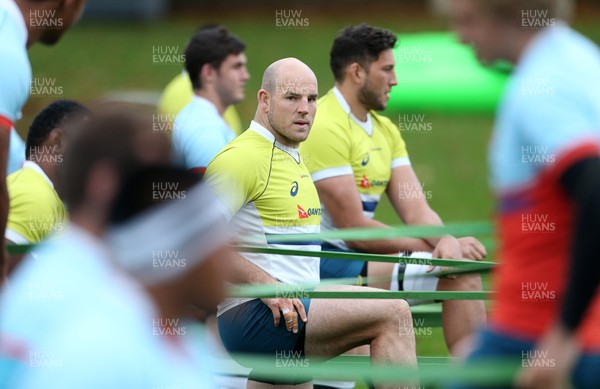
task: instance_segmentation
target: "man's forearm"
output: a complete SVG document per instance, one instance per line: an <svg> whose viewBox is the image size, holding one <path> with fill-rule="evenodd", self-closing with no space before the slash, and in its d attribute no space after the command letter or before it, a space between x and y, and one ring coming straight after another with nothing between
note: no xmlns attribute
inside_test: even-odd
<svg viewBox="0 0 600 389"><path fill-rule="evenodd" d="M425 204L420 206L415 210L408 215L406 215L403 219L406 225L413 225L436 226L442 226L443 222L437 213L430 208L428 204ZM423 239L433 247L437 246L442 237L428 237Z"/></svg>
<svg viewBox="0 0 600 389"><path fill-rule="evenodd" d="M562 177L561 184L570 196L576 208L575 225L573 233L573 245L571 263L565 297L562 304L560 320L562 326L570 332L574 332L581 322L590 304L597 292L600 281L600 262L597 257L597 240L600 235L600 158L594 158L579 162L570 168Z"/></svg>
<svg viewBox="0 0 600 389"><path fill-rule="evenodd" d="M226 276L227 280L235 284L266 284L270 283L272 284L277 283L277 280L272 277L262 269L240 255L234 252L229 272Z"/></svg>
<svg viewBox="0 0 600 389"><path fill-rule="evenodd" d="M354 241L347 242L348 246L356 251L377 254L388 254L403 251L431 251L434 247L423 239L415 238L395 238L397 239ZM355 227L384 228L390 228L389 226L376 220L364 218L363 222Z"/></svg>
<svg viewBox="0 0 600 389"><path fill-rule="evenodd" d="M438 226L442 226L443 223L439 215L428 206L422 209L422 211L417 213L411 220L406 223L408 225L419 225ZM434 247L438 244L442 237L428 237L424 238L428 243Z"/></svg>
<svg viewBox="0 0 600 389"><path fill-rule="evenodd" d="M412 193L408 196L402 196L400 193L400 185L395 179L388 187L386 192L389 199L398 215L406 225L424 225L439 226L444 224L438 214L429 206L421 189L413 189L419 191L416 193ZM423 239L432 247L436 247L442 237L428 237ZM414 184L410 186L416 188L420 188L420 186Z"/></svg>

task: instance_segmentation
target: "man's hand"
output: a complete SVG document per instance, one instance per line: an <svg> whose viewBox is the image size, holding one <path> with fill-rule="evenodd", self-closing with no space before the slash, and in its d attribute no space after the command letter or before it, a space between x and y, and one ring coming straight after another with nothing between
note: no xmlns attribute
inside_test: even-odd
<svg viewBox="0 0 600 389"><path fill-rule="evenodd" d="M462 259L462 255L461 248L459 241L455 238L449 235L440 239L434 250L432 254L432 258L457 259ZM435 270L436 266L433 265L428 268L427 273L430 273ZM442 272L454 270L453 268L443 267L441 269ZM448 278L456 279L456 276L448 276Z"/></svg>
<svg viewBox="0 0 600 389"><path fill-rule="evenodd" d="M448 235L441 238L436 246L433 251L432 256L433 258L454 259L462 259L462 251L461 246L458 240L453 237Z"/></svg>
<svg viewBox="0 0 600 389"><path fill-rule="evenodd" d="M526 368L521 371L516 380L516 386L525 389L559 389L569 387L570 376L579 355L579 352L575 337L563 329L559 326L554 326L540 341L529 359L523 363Z"/></svg>
<svg viewBox="0 0 600 389"><path fill-rule="evenodd" d="M287 330L297 334L298 331L298 317L300 317L303 322L307 322L307 318L304 306L300 299L295 298L291 299L277 298L263 298L260 300L269 307L273 314L275 327L279 326L282 314Z"/></svg>
<svg viewBox="0 0 600 389"><path fill-rule="evenodd" d="M485 247L476 238L472 237L465 237L463 238L459 238L458 240L461 247L462 255L463 259L478 260L483 260L487 256L487 252Z"/></svg>

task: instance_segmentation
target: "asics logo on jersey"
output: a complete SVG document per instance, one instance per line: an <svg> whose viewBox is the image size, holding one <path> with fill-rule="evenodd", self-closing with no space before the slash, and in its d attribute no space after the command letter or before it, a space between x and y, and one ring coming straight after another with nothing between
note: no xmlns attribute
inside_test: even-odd
<svg viewBox="0 0 600 389"><path fill-rule="evenodd" d="M297 181L293 181L292 184L292 186L290 190L290 194L293 198L294 197L298 194L298 183Z"/></svg>
<svg viewBox="0 0 600 389"><path fill-rule="evenodd" d="M362 166L366 166L369 163L370 157L369 153L366 153L361 163Z"/></svg>

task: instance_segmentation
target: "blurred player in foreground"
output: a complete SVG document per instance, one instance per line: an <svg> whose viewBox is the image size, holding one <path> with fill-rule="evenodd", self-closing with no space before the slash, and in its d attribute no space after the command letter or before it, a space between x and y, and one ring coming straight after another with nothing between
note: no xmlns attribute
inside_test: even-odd
<svg viewBox="0 0 600 389"><path fill-rule="evenodd" d="M188 169L202 176L209 163L220 150L235 137L235 133L224 119L224 112L230 106L243 100L245 83L250 78L246 66L245 45L222 26L208 26L199 30L192 38L185 50L185 65L193 87L194 95L192 101L181 110L174 121L172 142L177 159Z"/></svg>
<svg viewBox="0 0 600 389"><path fill-rule="evenodd" d="M196 180L187 173L165 167L139 171L145 166L170 163L171 157L167 139L152 132L150 120L141 120L119 112L96 115L69 146L60 174L65 200L70 206L70 225L35 249L35 258L27 256L0 298L0 351L3 357L23 361L22 368L9 377L17 387L41 387L49 382L65 387L194 387L211 380L209 363L199 360L201 347L192 332L181 333L182 312L190 303L212 311L224 294L215 262L223 240L215 237L224 221L213 197L202 188L187 191ZM157 208L150 213L139 213L155 203ZM164 202L175 199L174 189L178 191L178 201L159 206ZM107 231L111 238L109 247L104 241ZM165 260L173 258L170 253L176 253L176 261ZM196 351L187 343L195 343Z"/></svg>
<svg viewBox="0 0 600 389"><path fill-rule="evenodd" d="M576 388L600 388L600 295L598 291L600 276L597 243L600 232L600 53L597 46L561 21L573 4L566 0L450 0L450 19L462 41L473 46L480 60L485 63L506 59L517 66L498 110L489 157L492 184L497 198L500 265L495 274L496 299L489 327L480 335L477 348L470 357L475 360L505 356L521 357L523 368L515 385L530 388L567 388L571 382Z"/></svg>
<svg viewBox="0 0 600 389"><path fill-rule="evenodd" d="M181 165L202 177L208 164L221 149L241 131L234 131L225 114L229 112L230 121L233 104L240 102L244 97L245 85L249 75L246 67L245 44L222 25L208 25L199 29L192 37L185 50L186 83L181 80L171 88L178 88L179 94L170 96L174 99L182 99L189 95L189 101L178 113L173 126L172 143L176 159ZM245 385L245 378L223 376L218 379L220 385L233 388ZM212 316L207 319L207 323L218 337L216 318Z"/></svg>
<svg viewBox="0 0 600 389"><path fill-rule="evenodd" d="M0 65L0 174L11 173L19 168L25 157L23 142L14 129L14 124L21 116L21 109L29 97L31 78L31 68L26 48L37 42L49 45L55 44L63 34L79 17L85 4L85 0L0 0L0 51L2 58ZM6 180L0 180L0 232L5 230L9 207ZM0 247L0 286L5 274L5 256L4 243Z"/></svg>
<svg viewBox="0 0 600 389"><path fill-rule="evenodd" d="M277 298L249 299L228 299L219 307L218 316L220 336L227 350L233 353L259 353L276 359L287 358L334 357L358 345L370 343L373 363L384 361L416 365L414 335L408 306L404 300L314 299L305 298L304 285L316 287L319 280L319 258L266 254L236 254L227 279L232 283L273 284L283 293ZM224 148L209 165L206 177L212 183L229 209L233 227L238 233L238 239L257 238L270 247L320 251L320 242L310 241L288 244L278 242L277 236L286 233L318 233L320 229L320 204L316 189L297 148L308 136L317 107L318 90L316 77L310 68L296 58L287 58L275 62L266 69L258 95L258 107L250 128ZM255 388L286 384L282 382L258 382L251 374L248 387ZM327 289L366 292L375 289L356 286L338 286ZM311 387L303 382L293 381L286 383Z"/></svg>
<svg viewBox="0 0 600 389"><path fill-rule="evenodd" d="M63 229L68 217L65 206L62 201L62 194L58 185L58 172L69 140L76 136L84 121L88 119L91 113L87 108L73 101L60 100L52 103L38 114L30 127L27 138L26 159L22 168L7 177L10 206L5 238L8 243L24 245L38 243L52 232ZM15 267L23 255L8 255L8 276Z"/></svg>

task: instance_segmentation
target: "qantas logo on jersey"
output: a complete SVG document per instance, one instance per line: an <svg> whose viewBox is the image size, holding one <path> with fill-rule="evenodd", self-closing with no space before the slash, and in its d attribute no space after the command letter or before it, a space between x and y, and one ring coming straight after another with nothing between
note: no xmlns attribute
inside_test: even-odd
<svg viewBox="0 0 600 389"><path fill-rule="evenodd" d="M308 208L308 211L306 211L298 204L297 203L298 217L301 219L305 219L310 217L311 216L320 216L322 212L321 208Z"/></svg>
<svg viewBox="0 0 600 389"><path fill-rule="evenodd" d="M304 219L309 217L307 212L299 205L297 204L298 215L300 219Z"/></svg>
<svg viewBox="0 0 600 389"><path fill-rule="evenodd" d="M366 176L364 175L363 174L362 179L360 185L361 187L366 188L370 188L371 186L370 182Z"/></svg>
<svg viewBox="0 0 600 389"><path fill-rule="evenodd" d="M370 181L366 176L367 175L363 175L360 184L360 186L364 188L379 187L387 187L389 180L374 180Z"/></svg>

